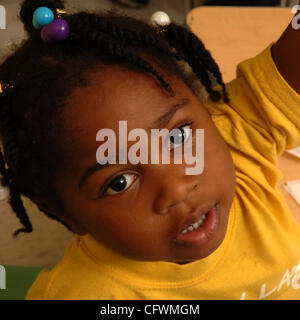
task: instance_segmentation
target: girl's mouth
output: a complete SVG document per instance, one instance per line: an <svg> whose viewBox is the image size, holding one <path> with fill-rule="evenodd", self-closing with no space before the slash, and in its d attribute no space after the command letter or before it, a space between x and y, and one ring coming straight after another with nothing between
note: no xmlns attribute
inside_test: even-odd
<svg viewBox="0 0 300 320"><path fill-rule="evenodd" d="M219 208L220 204L218 202L214 207L201 217L198 221L184 229L174 240L175 243L190 246L194 246L203 245L211 239L215 233L219 224Z"/></svg>

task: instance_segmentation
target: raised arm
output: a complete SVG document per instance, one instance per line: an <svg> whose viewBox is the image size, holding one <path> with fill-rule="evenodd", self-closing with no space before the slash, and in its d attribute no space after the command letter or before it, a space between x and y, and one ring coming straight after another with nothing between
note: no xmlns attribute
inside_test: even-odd
<svg viewBox="0 0 300 320"><path fill-rule="evenodd" d="M280 73L291 87L300 95L300 5L296 6L297 10L298 9L293 19L279 39L272 47L271 52L272 52L272 56L276 66Z"/></svg>

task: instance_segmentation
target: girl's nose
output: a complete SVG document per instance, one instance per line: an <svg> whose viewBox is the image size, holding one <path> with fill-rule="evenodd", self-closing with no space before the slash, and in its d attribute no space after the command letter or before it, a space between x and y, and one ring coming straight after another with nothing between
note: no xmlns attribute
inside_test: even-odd
<svg viewBox="0 0 300 320"><path fill-rule="evenodd" d="M181 203L185 202L186 198L188 197L190 192L197 188L198 182L197 175L185 175L180 178L175 178L171 176L170 177L161 179L159 190L156 198L154 204L154 208L155 212L159 214L163 214L168 212L170 208Z"/></svg>

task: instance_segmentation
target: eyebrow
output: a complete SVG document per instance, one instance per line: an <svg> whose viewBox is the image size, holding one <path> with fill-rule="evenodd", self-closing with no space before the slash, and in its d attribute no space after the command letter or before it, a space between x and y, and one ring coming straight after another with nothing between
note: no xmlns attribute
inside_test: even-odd
<svg viewBox="0 0 300 320"><path fill-rule="evenodd" d="M186 98L181 101L181 102L171 105L171 106L167 112L162 115L158 118L152 123L151 128L157 128L159 129L166 126L178 110L185 106L186 105L190 102L190 99ZM81 188L89 176L90 176L97 171L101 170L110 165L109 161L104 164L97 163L87 168L83 174L80 180L78 187Z"/></svg>
<svg viewBox="0 0 300 320"><path fill-rule="evenodd" d="M190 102L190 99L186 98L181 101L181 102L171 105L171 106L168 111L155 120L151 126L151 128L161 128L166 126L170 121L176 112L180 109L186 105Z"/></svg>
<svg viewBox="0 0 300 320"><path fill-rule="evenodd" d="M105 164L96 163L96 164L91 166L86 169L81 178L78 187L80 189L82 187L85 182L87 178L95 172L108 166L109 164L108 162Z"/></svg>

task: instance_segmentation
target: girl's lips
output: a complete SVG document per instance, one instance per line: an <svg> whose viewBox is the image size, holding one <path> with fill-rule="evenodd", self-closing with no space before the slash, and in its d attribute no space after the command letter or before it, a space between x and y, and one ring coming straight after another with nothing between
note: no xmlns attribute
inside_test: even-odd
<svg viewBox="0 0 300 320"><path fill-rule="evenodd" d="M209 210L208 214L205 220L202 225L197 228L196 230L189 232L185 234L180 233L174 240L175 243L190 246L195 246L202 245L209 241L212 238L216 231L219 223L219 203L218 203L210 210Z"/></svg>

